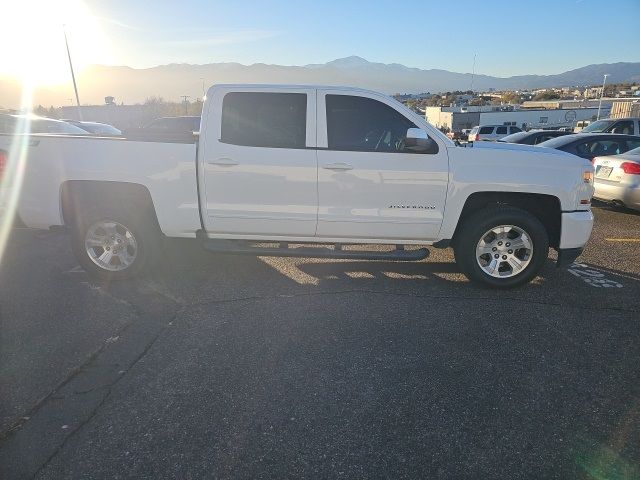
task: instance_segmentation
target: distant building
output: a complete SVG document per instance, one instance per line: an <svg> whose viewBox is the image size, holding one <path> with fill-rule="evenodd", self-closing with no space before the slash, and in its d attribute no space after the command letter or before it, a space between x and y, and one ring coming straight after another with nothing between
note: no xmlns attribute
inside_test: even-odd
<svg viewBox="0 0 640 480"><path fill-rule="evenodd" d="M569 109L582 108L597 107L600 100L564 100L558 99L556 100L532 100L523 102L520 108L527 109ZM611 106L612 100L604 98L603 101L603 106Z"/></svg>
<svg viewBox="0 0 640 480"><path fill-rule="evenodd" d="M431 94L427 92L428 93L410 94L397 94L393 95L394 98L399 101L403 102L409 100L418 100L427 99L433 96L433 94Z"/></svg>
<svg viewBox="0 0 640 480"><path fill-rule="evenodd" d="M623 101L619 100L614 102L611 110L610 117L613 118L640 117L640 99L635 99L632 101Z"/></svg>
<svg viewBox="0 0 640 480"><path fill-rule="evenodd" d="M585 98L598 98L602 95L603 87L590 87L585 89L584 94L583 94Z"/></svg>
<svg viewBox="0 0 640 480"><path fill-rule="evenodd" d="M456 103L467 103L474 98L475 98L475 95L471 94L460 94L455 96L455 99Z"/></svg>
<svg viewBox="0 0 640 480"><path fill-rule="evenodd" d="M430 123L438 128L445 128L455 132L481 125L514 125L524 129L539 128L550 128L573 127L578 120L595 120L598 113L598 107L581 108L533 109L504 109L488 106L482 107L426 107L425 119ZM603 104L600 116L604 118L608 117L611 105L606 106Z"/></svg>

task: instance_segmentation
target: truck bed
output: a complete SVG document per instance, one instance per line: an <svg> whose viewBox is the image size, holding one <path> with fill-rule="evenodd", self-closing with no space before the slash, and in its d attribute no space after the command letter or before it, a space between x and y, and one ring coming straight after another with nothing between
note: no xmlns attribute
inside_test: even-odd
<svg viewBox="0 0 640 480"><path fill-rule="evenodd" d="M162 231L167 235L179 237L193 237L200 226L196 174L196 156L197 146L193 136L181 135L181 142L177 137L169 141L161 141L157 135L155 139L137 139L52 135L0 135L0 148L9 152L12 160L24 162L24 172L22 184L11 182L9 188L21 188L20 201L17 213L27 226L35 228L46 228L64 223L60 205L61 190L68 181L119 182L137 183L146 187L156 208L158 222Z"/></svg>

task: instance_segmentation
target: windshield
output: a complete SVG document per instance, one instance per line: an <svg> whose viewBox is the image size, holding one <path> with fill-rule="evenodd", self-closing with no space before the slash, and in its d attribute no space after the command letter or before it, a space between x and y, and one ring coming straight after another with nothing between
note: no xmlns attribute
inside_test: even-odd
<svg viewBox="0 0 640 480"><path fill-rule="evenodd" d="M590 132L594 133L605 132L616 120L599 120L589 125L582 130L582 132L586 133Z"/></svg>

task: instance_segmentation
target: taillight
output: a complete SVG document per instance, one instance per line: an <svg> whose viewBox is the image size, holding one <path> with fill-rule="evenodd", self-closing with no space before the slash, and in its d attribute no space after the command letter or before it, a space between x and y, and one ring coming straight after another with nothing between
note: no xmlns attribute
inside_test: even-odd
<svg viewBox="0 0 640 480"><path fill-rule="evenodd" d="M640 163L624 162L620 165L620 167L626 174L639 175L640 175Z"/></svg>
<svg viewBox="0 0 640 480"><path fill-rule="evenodd" d="M480 141L480 136L481 135L477 134L475 136L475 141Z"/></svg>
<svg viewBox="0 0 640 480"><path fill-rule="evenodd" d="M8 156L6 151L0 150L0 178L1 180L3 176L8 162Z"/></svg>

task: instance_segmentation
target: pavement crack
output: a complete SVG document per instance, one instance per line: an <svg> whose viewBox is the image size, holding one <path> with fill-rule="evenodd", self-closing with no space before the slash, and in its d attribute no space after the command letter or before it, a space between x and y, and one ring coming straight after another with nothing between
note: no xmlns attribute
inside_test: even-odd
<svg viewBox="0 0 640 480"><path fill-rule="evenodd" d="M79 392L74 392L74 394L88 393L102 389L106 391L99 403L92 409L90 414L65 436L61 443L57 445L53 452L47 458L44 462L35 472L32 478L36 478L50 463L60 452L74 435L83 429L83 427L91 422L111 395L112 390L141 359L145 357L148 352L157 341L168 328L175 323L182 310L175 312L170 321L166 323L152 338L128 366L124 367L114 381L109 384ZM110 344L106 343L101 350ZM96 354L93 359L97 358ZM69 379L64 383L68 383Z"/></svg>

